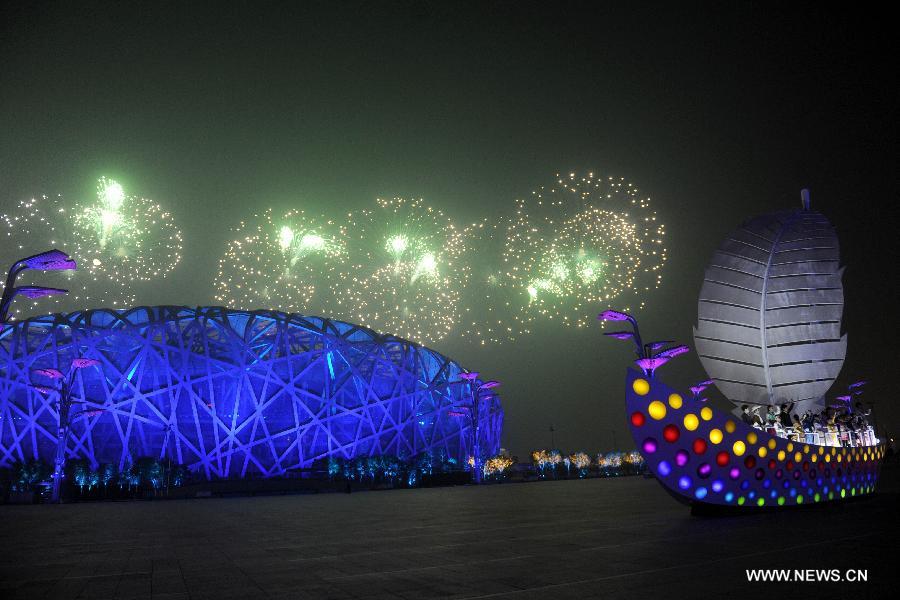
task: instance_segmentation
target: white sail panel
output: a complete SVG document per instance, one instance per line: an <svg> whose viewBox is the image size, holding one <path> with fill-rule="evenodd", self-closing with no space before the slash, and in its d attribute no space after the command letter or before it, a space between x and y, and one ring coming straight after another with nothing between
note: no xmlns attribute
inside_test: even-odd
<svg viewBox="0 0 900 600"><path fill-rule="evenodd" d="M708 374L727 397L737 403L778 403L822 398L840 371L846 354L846 336L840 335L844 299L839 261L839 244L833 228L824 216L807 208L801 210L775 213L751 219L725 239L714 254L706 271L698 302L698 322L693 333L697 352Z"/></svg>

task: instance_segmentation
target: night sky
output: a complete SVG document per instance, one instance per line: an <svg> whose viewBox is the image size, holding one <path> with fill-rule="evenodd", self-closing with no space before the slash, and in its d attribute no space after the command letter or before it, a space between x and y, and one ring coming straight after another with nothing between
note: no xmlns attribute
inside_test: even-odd
<svg viewBox="0 0 900 600"><path fill-rule="evenodd" d="M848 359L831 395L860 377L872 380L865 398L876 405L879 428L900 428L894 390L897 285L894 267L898 160L896 32L891 19L868 8L827 13L819 4L683 3L391 3L9 3L0 10L0 213L39 193L89 196L101 174L169 207L185 235L184 260L170 277L140 293L140 304L211 304L212 278L233 224L269 206L341 213L364 207L380 196L422 197L463 223L511 212L514 200L553 180L554 173L591 172L624 177L648 193L667 232L668 261L660 289L645 295L646 308L638 313L645 337L690 342L703 270L720 239L750 216L798 205L800 188L810 187L813 205L836 225L842 246L846 300L843 325L849 336ZM484 348L454 336L434 348L504 384L505 446L523 458L534 447L549 446L552 423L557 447L572 451L630 447L624 417L624 369L631 357L628 344L602 337L600 329L563 329L554 324L539 327L520 343ZM706 377L695 355L686 355L660 371L669 383L686 386Z"/></svg>

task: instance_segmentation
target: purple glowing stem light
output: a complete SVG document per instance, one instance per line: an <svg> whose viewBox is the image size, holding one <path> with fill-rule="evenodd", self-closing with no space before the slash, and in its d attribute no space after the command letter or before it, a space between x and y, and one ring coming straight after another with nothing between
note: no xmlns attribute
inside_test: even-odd
<svg viewBox="0 0 900 600"><path fill-rule="evenodd" d="M61 379L65 376L62 372L54 368L41 368L39 369L34 369L32 372L35 374L52 379Z"/></svg>
<svg viewBox="0 0 900 600"><path fill-rule="evenodd" d="M101 364L99 360L87 358L76 358L72 360L72 366L79 369L94 366L100 365Z"/></svg>
<svg viewBox="0 0 900 600"><path fill-rule="evenodd" d="M623 331L617 332L605 332L603 335L611 337L617 339L622 340L633 339L635 335L631 332Z"/></svg>
<svg viewBox="0 0 900 600"><path fill-rule="evenodd" d="M598 315L597 319L603 321L633 321L633 317L632 317L626 313L613 310L607 310L602 313Z"/></svg>
<svg viewBox="0 0 900 600"><path fill-rule="evenodd" d="M66 294L69 290L39 286L23 286L15 288L15 293L26 297L32 299L53 295Z"/></svg>
<svg viewBox="0 0 900 600"><path fill-rule="evenodd" d="M77 266L76 262L70 258L67 254L57 249L53 249L21 260L16 265L33 270L75 270Z"/></svg>

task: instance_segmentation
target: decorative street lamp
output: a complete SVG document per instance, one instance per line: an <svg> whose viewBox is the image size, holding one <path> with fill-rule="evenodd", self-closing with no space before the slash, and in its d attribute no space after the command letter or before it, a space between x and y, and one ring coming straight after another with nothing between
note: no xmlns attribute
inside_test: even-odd
<svg viewBox="0 0 900 600"><path fill-rule="evenodd" d="M689 347L685 345L678 345L665 349L661 349L675 342L669 341L657 341L644 344L641 338L637 321L634 317L627 313L613 310L606 310L596 318L601 321L626 321L630 323L632 331L620 331L603 333L607 336L622 340L631 339L635 345L635 351L638 358L635 362L645 375L652 377L654 371L673 358L690 351Z"/></svg>
<svg viewBox="0 0 900 600"><path fill-rule="evenodd" d="M480 452L480 410L482 401L489 401L495 398L495 394L488 391L501 385L499 381L491 380L476 386L478 371L459 374L460 380L450 383L452 384L461 383L468 384L472 404L453 406L448 411L448 416L465 417L470 421L470 434L472 438L470 446L473 453L473 470L476 485L482 482L482 468Z"/></svg>
<svg viewBox="0 0 900 600"><path fill-rule="evenodd" d="M54 249L22 259L14 263L9 269L3 293L0 299L0 328L7 322L9 309L15 296L20 295L33 299L45 296L67 293L67 290L40 286L15 286L16 279L24 270L40 270L44 271L57 270L75 270L78 264L66 254L58 249Z"/></svg>
<svg viewBox="0 0 900 600"><path fill-rule="evenodd" d="M45 396L57 395L57 444L54 465L52 495L52 503L58 503L60 499L60 487L65 459L65 453L70 426L72 421L71 408L74 403L72 399L73 385L76 373L82 369L100 365L100 360L86 358L73 358L67 375L55 368L41 368L32 370L33 374L57 382L56 386L33 385L32 387ZM90 412L96 412L95 408Z"/></svg>
<svg viewBox="0 0 900 600"><path fill-rule="evenodd" d="M700 398L700 396L703 392L706 389L714 383L711 379L700 382L689 388L695 401L706 401L706 398Z"/></svg>

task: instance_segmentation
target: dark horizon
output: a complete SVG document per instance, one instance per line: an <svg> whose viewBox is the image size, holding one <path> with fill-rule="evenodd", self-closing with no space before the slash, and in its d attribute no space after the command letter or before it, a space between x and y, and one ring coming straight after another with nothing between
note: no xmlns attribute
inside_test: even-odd
<svg viewBox="0 0 900 600"><path fill-rule="evenodd" d="M422 197L463 223L512 211L513 202L562 173L590 171L625 178L649 194L667 233L668 260L660 288L644 295L646 307L636 313L647 336L691 344L702 272L719 241L748 217L799 205L801 187L811 189L812 203L837 228L845 270L843 328L849 339L846 363L829 396L839 395L852 380L871 380L863 399L875 405L879 430L897 431L900 412L890 400L889 340L897 329L893 306L898 290L889 262L896 251L888 207L897 196L896 40L886 15L871 11L829 12L814 4L763 7L757 4L602 6L590 4L406 3L378 4L232 4L213 13L198 4L4 4L0 76L0 213L10 212L18 201L42 193L76 198L92 194L96 179L103 174L170 209L184 233L183 263L157 286L143 286L137 304L213 305L212 276L233 224L267 207L342 212L362 208L380 196ZM624 370L631 358L629 346L603 337L599 328L567 329L548 322L518 343L484 348L455 336L430 346L468 367L500 380L505 412L504 445L525 461L530 450L549 445L551 423L558 448L591 452L631 447L624 416ZM662 368L661 377L682 388L706 377L695 355L689 354Z"/></svg>

